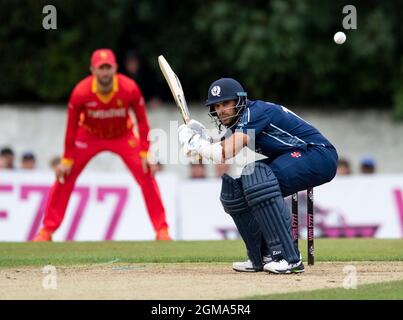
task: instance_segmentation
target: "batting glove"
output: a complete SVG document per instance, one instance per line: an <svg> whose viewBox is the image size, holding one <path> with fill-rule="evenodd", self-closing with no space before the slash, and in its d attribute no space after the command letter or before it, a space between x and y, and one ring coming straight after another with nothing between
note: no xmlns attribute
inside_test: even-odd
<svg viewBox="0 0 403 320"><path fill-rule="evenodd" d="M202 135L206 128L202 123L196 120L192 119L192 121L191 119L187 125L188 127L189 128L193 130L197 133L201 135Z"/></svg>
<svg viewBox="0 0 403 320"><path fill-rule="evenodd" d="M185 147L188 146L189 143L192 138L197 134L194 130L189 128L187 125L183 124L178 129L178 131L179 141L184 151L185 155L189 157L190 156L190 152L188 155L189 149Z"/></svg>

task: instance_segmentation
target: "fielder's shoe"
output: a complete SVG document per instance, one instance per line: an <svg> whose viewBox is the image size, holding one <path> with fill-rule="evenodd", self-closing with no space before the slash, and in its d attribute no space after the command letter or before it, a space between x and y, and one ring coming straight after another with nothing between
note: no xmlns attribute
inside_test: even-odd
<svg viewBox="0 0 403 320"><path fill-rule="evenodd" d="M33 239L32 241L35 242L47 242L52 241L52 232L47 230L48 229L42 228L39 232Z"/></svg>
<svg viewBox="0 0 403 320"><path fill-rule="evenodd" d="M286 260L282 259L277 261L273 261L264 265L263 269L268 272L278 274L283 274L300 273L304 272L304 266L301 259L299 262L292 264L288 263Z"/></svg>
<svg viewBox="0 0 403 320"><path fill-rule="evenodd" d="M234 262L233 265L233 270L240 272L258 272L263 270L254 268L252 263L251 260L247 259L249 260L242 262ZM263 265L264 265L272 261L272 258L269 256L263 256Z"/></svg>
<svg viewBox="0 0 403 320"><path fill-rule="evenodd" d="M171 241L172 239L169 234L167 228L163 228L165 229L160 229L156 234L156 240L161 241Z"/></svg>

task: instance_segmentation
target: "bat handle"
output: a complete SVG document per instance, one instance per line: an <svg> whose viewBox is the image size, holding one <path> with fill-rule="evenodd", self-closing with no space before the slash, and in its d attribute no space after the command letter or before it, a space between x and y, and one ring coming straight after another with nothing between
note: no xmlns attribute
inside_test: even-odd
<svg viewBox="0 0 403 320"><path fill-rule="evenodd" d="M187 124L191 121L191 118L188 116L184 116L184 123Z"/></svg>

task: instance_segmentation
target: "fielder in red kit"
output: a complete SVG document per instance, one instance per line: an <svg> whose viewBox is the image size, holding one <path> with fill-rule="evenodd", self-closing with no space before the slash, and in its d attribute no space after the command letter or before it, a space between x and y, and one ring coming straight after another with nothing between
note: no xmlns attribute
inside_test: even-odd
<svg viewBox="0 0 403 320"><path fill-rule="evenodd" d="M65 149L63 158L56 170L57 179L50 192L44 218L43 226L33 241L52 241L52 235L61 224L72 192L77 178L86 165L94 156L103 151L110 151L120 156L136 180L140 185L149 215L155 231L157 240L171 240L168 231L165 213L157 183L153 175L153 166L149 163L147 155L149 147L149 142L147 138L149 131L149 125L146 113L144 100L141 91L133 80L117 72L117 65L114 53L108 49L99 49L92 54L90 71L93 73L78 83L71 94L68 106L67 127L65 141ZM129 112L131 108L134 112L137 120L138 136L133 133L133 124Z"/></svg>

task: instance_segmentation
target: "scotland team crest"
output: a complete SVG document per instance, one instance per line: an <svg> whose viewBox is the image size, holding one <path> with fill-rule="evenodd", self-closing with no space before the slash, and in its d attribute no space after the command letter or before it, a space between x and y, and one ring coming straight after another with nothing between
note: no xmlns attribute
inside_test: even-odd
<svg viewBox="0 0 403 320"><path fill-rule="evenodd" d="M214 96L220 96L221 91L221 87L219 86L214 86L211 90L211 94Z"/></svg>

